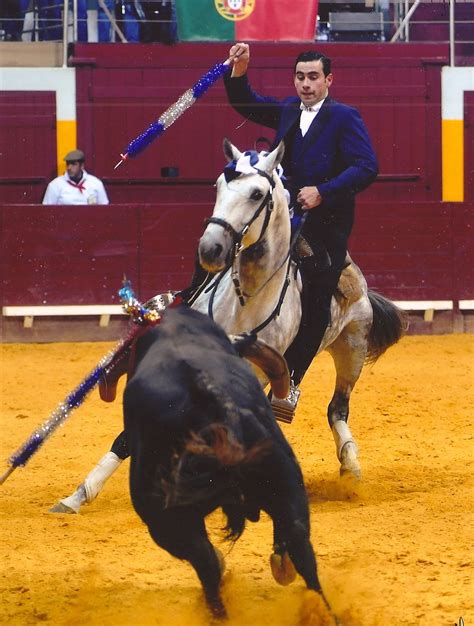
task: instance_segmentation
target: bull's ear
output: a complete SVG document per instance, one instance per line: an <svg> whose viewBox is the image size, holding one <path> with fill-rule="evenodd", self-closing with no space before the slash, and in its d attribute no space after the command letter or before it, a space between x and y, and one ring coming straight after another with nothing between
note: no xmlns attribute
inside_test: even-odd
<svg viewBox="0 0 474 626"><path fill-rule="evenodd" d="M224 154L228 162L230 162L234 160L238 160L242 153L226 138L224 138L223 143Z"/></svg>
<svg viewBox="0 0 474 626"><path fill-rule="evenodd" d="M290 377L288 367L285 358L276 350L260 339L248 344L241 352L241 355L245 357L260 368L265 373L269 380L272 390L273 395L282 399L286 398L290 389Z"/></svg>
<svg viewBox="0 0 474 626"><path fill-rule="evenodd" d="M283 139L276 148L259 162L259 167L270 175L275 168L280 164L283 158L285 150L285 145Z"/></svg>

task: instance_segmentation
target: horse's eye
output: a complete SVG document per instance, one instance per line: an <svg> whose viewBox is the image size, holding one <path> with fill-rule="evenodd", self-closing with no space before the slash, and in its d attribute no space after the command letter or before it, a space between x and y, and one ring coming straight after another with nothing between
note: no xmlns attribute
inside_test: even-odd
<svg viewBox="0 0 474 626"><path fill-rule="evenodd" d="M261 191L257 190L256 190L251 194L250 198L253 200L259 200L263 197L263 193Z"/></svg>

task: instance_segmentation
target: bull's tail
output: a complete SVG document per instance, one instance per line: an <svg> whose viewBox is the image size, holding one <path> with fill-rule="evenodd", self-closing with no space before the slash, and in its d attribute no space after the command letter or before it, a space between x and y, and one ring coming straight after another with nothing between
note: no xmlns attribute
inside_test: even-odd
<svg viewBox="0 0 474 626"><path fill-rule="evenodd" d="M373 321L368 340L368 349L366 359L366 363L373 363L391 346L398 342L408 329L408 317L407 313L399 308L392 302L378 293L369 290L368 295L373 311Z"/></svg>
<svg viewBox="0 0 474 626"><path fill-rule="evenodd" d="M194 505L219 499L227 516L226 532L229 539L236 540L242 534L245 524L245 512L241 505L241 494L239 488L239 479L268 452L270 445L269 439L261 440L248 450L239 442L229 426L221 423L214 423L207 426L198 433L192 433L185 445L183 453L177 458L170 481L166 482L167 507Z"/></svg>

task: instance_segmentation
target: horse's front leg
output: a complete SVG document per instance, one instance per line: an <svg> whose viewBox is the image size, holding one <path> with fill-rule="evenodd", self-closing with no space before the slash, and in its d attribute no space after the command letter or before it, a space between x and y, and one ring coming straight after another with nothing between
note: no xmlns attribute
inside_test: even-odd
<svg viewBox="0 0 474 626"><path fill-rule="evenodd" d="M57 513L78 513L82 505L86 503L91 503L98 495L102 489L105 483L118 468L122 461L129 457L128 446L126 436L123 430L114 441L110 450L99 461L77 488L73 494L61 500L50 509L50 512Z"/></svg>

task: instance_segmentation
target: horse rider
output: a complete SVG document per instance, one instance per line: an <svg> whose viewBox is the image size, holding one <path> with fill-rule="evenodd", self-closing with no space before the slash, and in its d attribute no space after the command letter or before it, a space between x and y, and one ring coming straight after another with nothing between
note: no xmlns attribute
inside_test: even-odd
<svg viewBox="0 0 474 626"><path fill-rule="evenodd" d="M285 354L292 377L292 387L288 398L282 401L272 400L275 411L283 403L282 409L294 413L299 395L298 386L317 352L330 321L330 303L345 264L348 240L354 221L355 195L371 184L378 174L378 164L367 130L358 111L331 98L328 93L333 80L330 58L316 51L303 52L298 56L294 65L293 78L296 95L282 100L256 93L250 85L247 74L250 58L249 44L237 43L230 48L229 56L233 61L232 71L223 77L229 102L238 113L256 123L275 129L276 133L272 149L283 139L285 143L285 155L282 163L290 196L290 208L294 238L300 232L295 251L303 279L302 302L302 321L297 335Z"/></svg>

